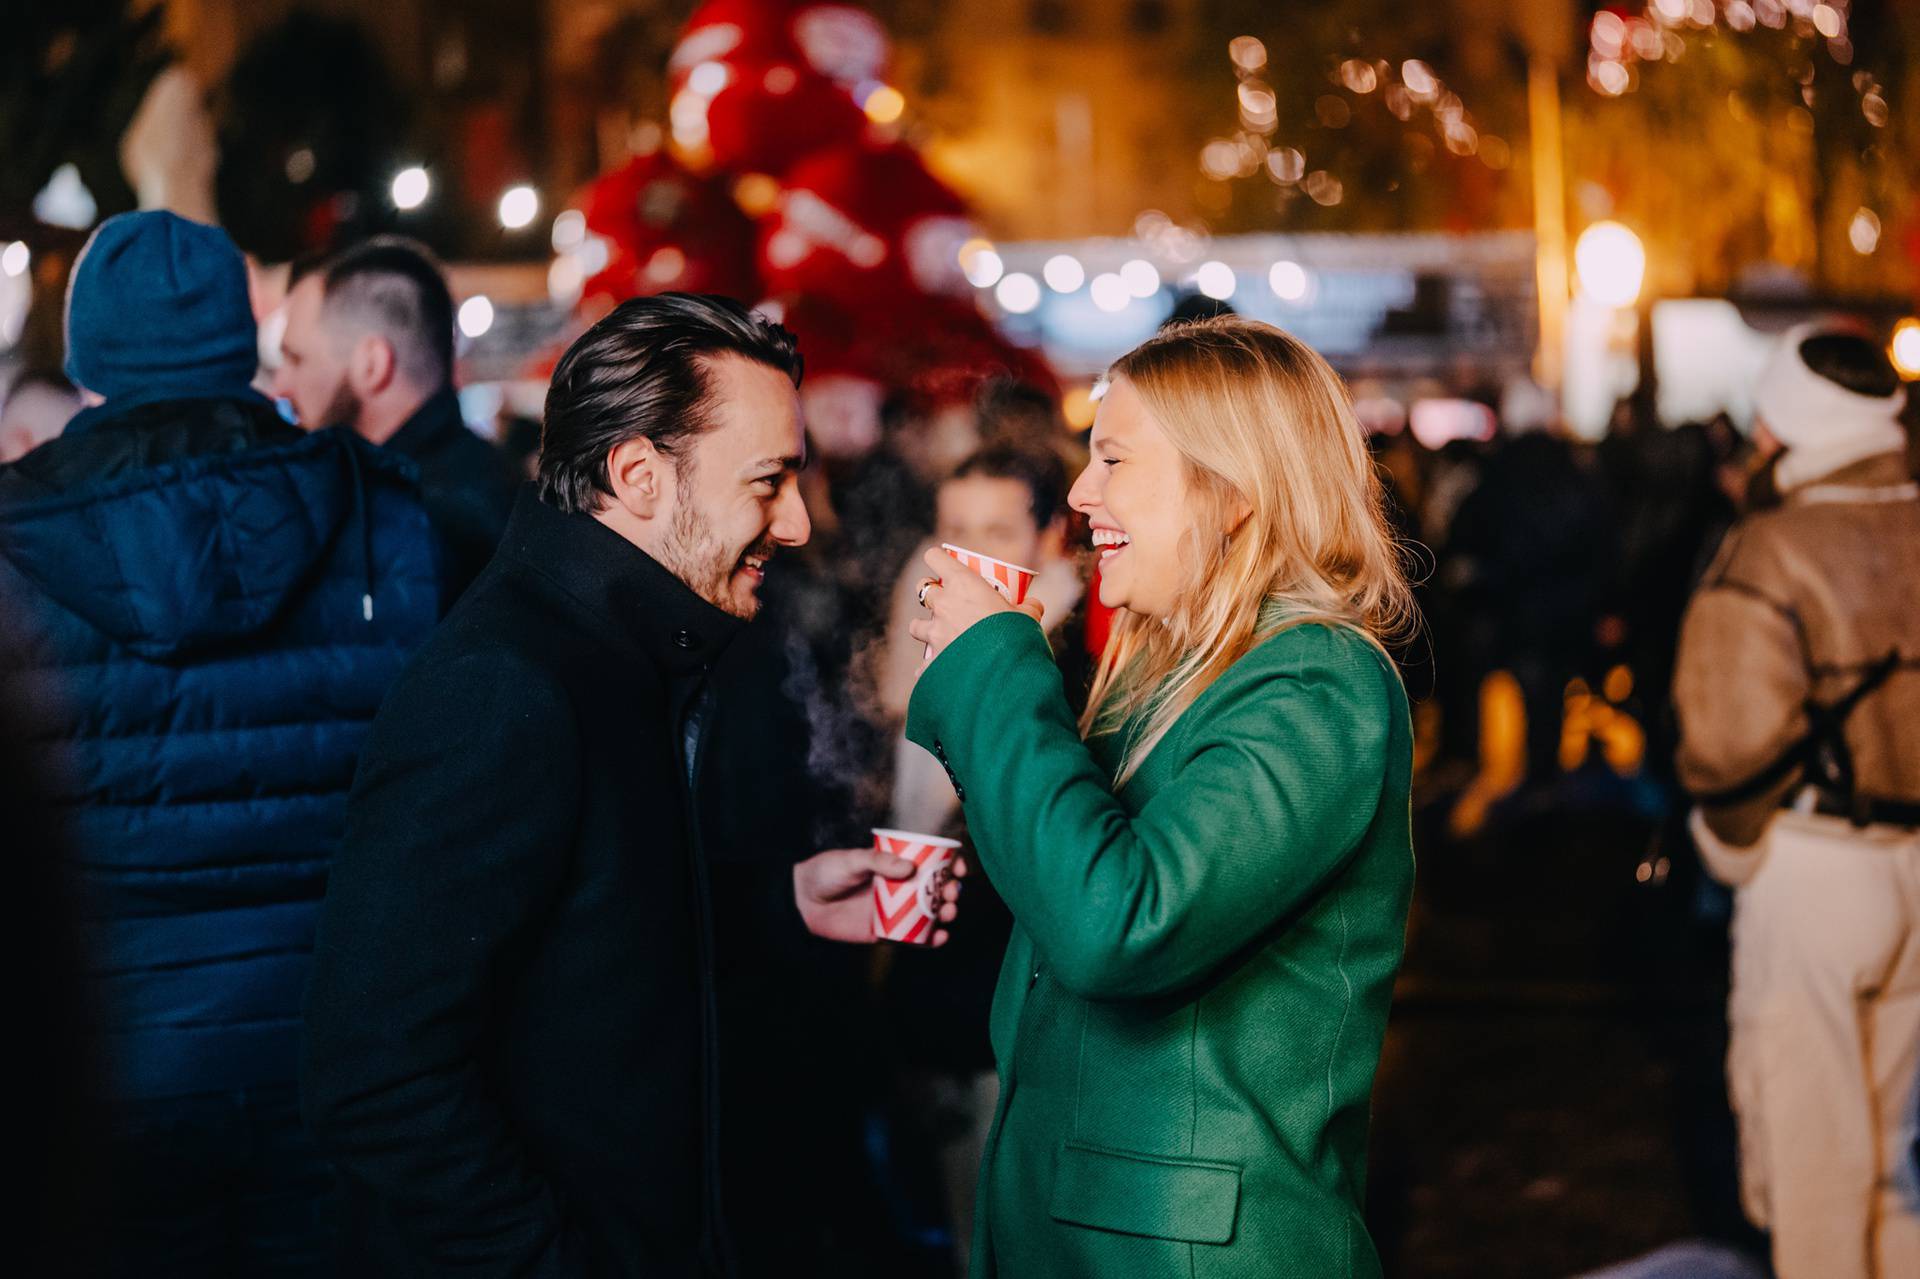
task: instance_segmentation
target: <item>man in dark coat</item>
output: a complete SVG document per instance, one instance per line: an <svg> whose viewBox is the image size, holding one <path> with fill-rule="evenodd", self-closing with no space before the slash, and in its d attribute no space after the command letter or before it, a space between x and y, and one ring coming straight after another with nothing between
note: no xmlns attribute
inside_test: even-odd
<svg viewBox="0 0 1920 1279"><path fill-rule="evenodd" d="M556 369L549 396L537 494L520 498L500 551L401 680L379 719L355 785L345 849L331 883L309 1004L306 1115L350 1183L353 1274L672 1277L731 1271L719 1193L714 928L708 860L693 804L709 754L759 744L714 742L708 672L751 616L769 558L806 540L811 527L796 484L806 449L796 395L801 362L786 331L724 299L672 295L626 302L577 340ZM909 864L865 850L831 850L794 868L791 909L768 925L868 942L872 876L910 874ZM772 786L734 797L741 806L765 803Z"/></svg>
<svg viewBox="0 0 1920 1279"><path fill-rule="evenodd" d="M74 268L68 308L68 374L94 404L56 437L0 471L0 593L30 634L22 655L0 664L0 696L28 705L42 741L61 745L53 797L78 865L89 994L102 1025L114 1160L113 1249L116 1272L144 1276L311 1275L322 1265L321 1204L331 1176L300 1125L295 1084L300 1006L327 869L344 824L346 795L363 735L390 683L437 617L431 535L406 463L343 433L301 434L250 388L257 343L243 259L223 232L156 211L111 218L95 233Z"/></svg>
<svg viewBox="0 0 1920 1279"><path fill-rule="evenodd" d="M301 424L310 428L342 427L412 460L419 469L422 494L442 551L445 600L451 604L490 560L506 526L520 480L509 458L466 426L452 382L454 306L441 270L423 248L393 236L364 242L296 279L288 297L275 390L292 404Z"/></svg>

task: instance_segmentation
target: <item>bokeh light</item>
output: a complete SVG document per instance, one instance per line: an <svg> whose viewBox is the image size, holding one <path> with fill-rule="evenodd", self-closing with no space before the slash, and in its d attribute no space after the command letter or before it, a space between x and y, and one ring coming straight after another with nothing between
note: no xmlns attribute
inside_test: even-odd
<svg viewBox="0 0 1920 1279"><path fill-rule="evenodd" d="M1235 292L1237 283L1233 269L1223 262L1215 260L1201 264L1196 274L1196 287L1207 297L1222 301L1230 299Z"/></svg>
<svg viewBox="0 0 1920 1279"><path fill-rule="evenodd" d="M1005 273L1005 265L1001 256L987 240L969 240L959 251L959 264L968 281L976 288L988 288L996 285Z"/></svg>
<svg viewBox="0 0 1920 1279"><path fill-rule="evenodd" d="M887 85L881 85L869 93L862 105L868 119L874 123L884 125L898 121L904 113L906 105L904 95L897 89Z"/></svg>
<svg viewBox="0 0 1920 1279"><path fill-rule="evenodd" d="M1575 251L1575 266L1581 290L1589 297L1605 305L1620 307L1632 306L1639 297L1646 269L1645 251L1639 236L1623 224L1602 220L1589 226L1578 239Z"/></svg>
<svg viewBox="0 0 1920 1279"><path fill-rule="evenodd" d="M461 333L470 339L477 339L489 331L493 324L495 316L493 305L487 295L476 295L465 300L458 309L457 320Z"/></svg>
<svg viewBox="0 0 1920 1279"><path fill-rule="evenodd" d="M1041 299L1041 290L1038 282L1030 275L1020 272L1005 275L996 287L995 296L1001 307L1011 314L1027 314L1036 309Z"/></svg>
<svg viewBox="0 0 1920 1279"><path fill-rule="evenodd" d="M508 188L502 195L499 202L498 215L501 225L508 230L517 230L525 228L533 222L539 211L539 196L533 187L523 184Z"/></svg>
<svg viewBox="0 0 1920 1279"><path fill-rule="evenodd" d="M1159 291L1162 283L1160 273L1153 264L1142 259L1134 259L1125 263L1120 269L1119 274L1131 296L1142 299L1151 297Z"/></svg>
<svg viewBox="0 0 1920 1279"><path fill-rule="evenodd" d="M586 228L584 213L576 209L567 209L556 216L551 229L551 246L558 252L566 252L580 247L585 240Z"/></svg>
<svg viewBox="0 0 1920 1279"><path fill-rule="evenodd" d="M1856 253L1864 256L1873 254L1878 247L1882 231L1881 220L1871 208L1861 207L1855 213L1849 223L1849 242Z"/></svg>
<svg viewBox="0 0 1920 1279"><path fill-rule="evenodd" d="M431 180L426 168L416 165L401 169L394 177L391 184L391 197L395 206L403 211L416 209L426 202L431 193Z"/></svg>
<svg viewBox="0 0 1920 1279"><path fill-rule="evenodd" d="M1068 254L1058 254L1048 259L1042 269L1042 275L1050 289L1063 293L1071 293L1080 288L1086 279L1085 269L1078 259Z"/></svg>
<svg viewBox="0 0 1920 1279"><path fill-rule="evenodd" d="M1920 379L1920 318L1906 317L1896 325L1889 347L1889 356L1896 369L1903 378L1910 381Z"/></svg>
<svg viewBox="0 0 1920 1279"><path fill-rule="evenodd" d="M1090 296L1095 306L1103 312L1117 313L1125 309L1134 299L1124 279L1118 273L1104 273L1094 278L1090 286Z"/></svg>
<svg viewBox="0 0 1920 1279"><path fill-rule="evenodd" d="M1305 300L1310 290L1311 281L1307 271L1300 263L1289 260L1275 262L1269 273L1269 284L1275 295L1284 302L1299 302Z"/></svg>

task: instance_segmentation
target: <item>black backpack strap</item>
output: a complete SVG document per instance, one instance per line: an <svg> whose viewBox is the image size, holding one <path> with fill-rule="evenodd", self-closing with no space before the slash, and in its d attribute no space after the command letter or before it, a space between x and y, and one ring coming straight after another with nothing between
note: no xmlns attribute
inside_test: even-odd
<svg viewBox="0 0 1920 1279"><path fill-rule="evenodd" d="M1739 783L1711 792L1692 792L1696 804L1723 806L1744 802L1765 795L1797 770L1805 770L1816 785L1833 792L1850 804L1854 796L1852 758L1844 736L1845 722L1863 699L1884 684L1901 664L1901 655L1897 647L1868 668L1852 689L1833 702L1824 704L1808 699L1804 708L1810 727L1764 767Z"/></svg>

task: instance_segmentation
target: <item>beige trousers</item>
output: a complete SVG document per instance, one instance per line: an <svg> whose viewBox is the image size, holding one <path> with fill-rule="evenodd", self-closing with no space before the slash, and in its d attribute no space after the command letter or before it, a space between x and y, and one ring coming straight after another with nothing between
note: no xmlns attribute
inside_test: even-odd
<svg viewBox="0 0 1920 1279"><path fill-rule="evenodd" d="M1738 1122L1743 1205L1755 1224L1770 1231L1777 1279L1896 1279L1920 1276L1920 1193L1911 1166L1916 1087L1920 1085L1920 834L1887 827L1857 829L1838 819L1783 810L1752 852L1721 845L1695 816L1693 827L1710 871L1735 886L1728 1079Z"/></svg>

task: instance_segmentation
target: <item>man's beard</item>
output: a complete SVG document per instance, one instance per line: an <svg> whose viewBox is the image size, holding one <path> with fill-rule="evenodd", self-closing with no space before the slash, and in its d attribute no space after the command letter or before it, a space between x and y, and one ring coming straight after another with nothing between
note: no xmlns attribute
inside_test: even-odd
<svg viewBox="0 0 1920 1279"><path fill-rule="evenodd" d="M310 429L320 429L337 426L342 426L352 430L356 429L363 407L360 397L355 393L343 374L329 399L328 404L319 421L305 425Z"/></svg>
<svg viewBox="0 0 1920 1279"><path fill-rule="evenodd" d="M689 502L683 500L675 511L667 540L661 548L661 562L698 596L731 615L750 620L759 612L758 595L748 594L744 602L736 598L731 583L746 556L771 557L777 545L768 537L736 555L720 544L704 516Z"/></svg>

